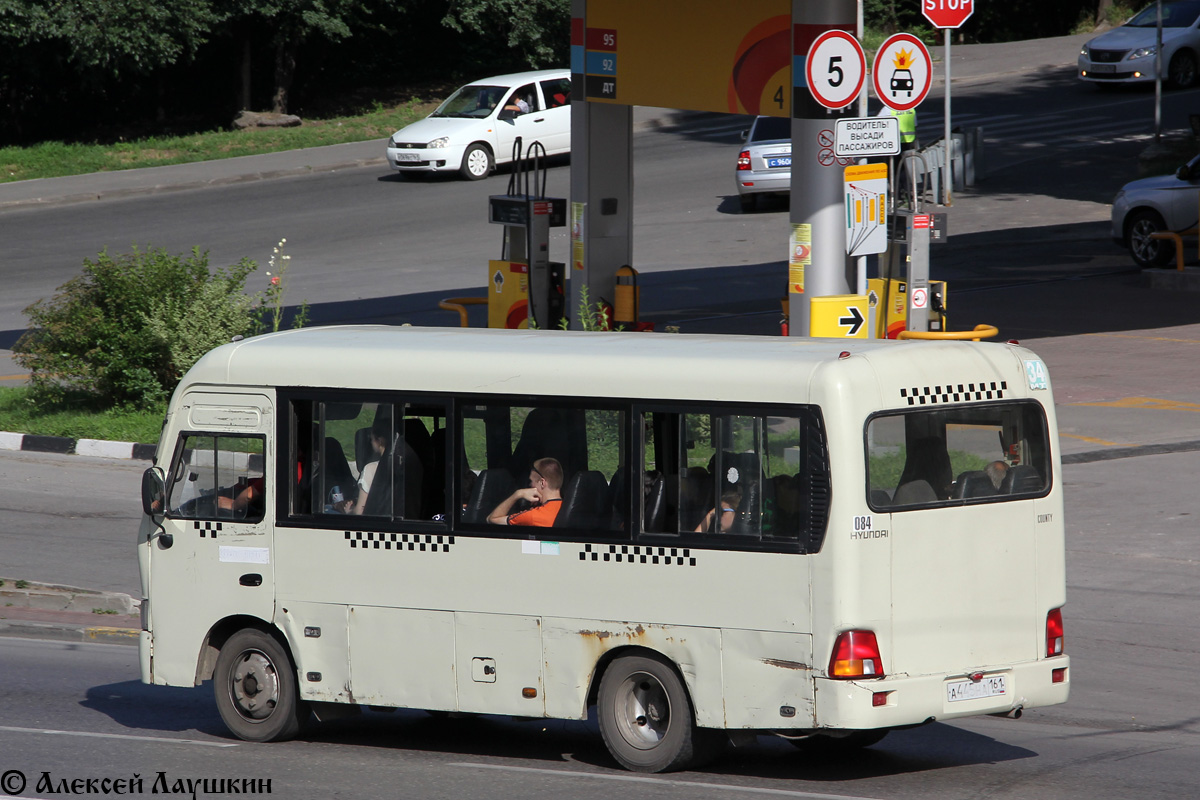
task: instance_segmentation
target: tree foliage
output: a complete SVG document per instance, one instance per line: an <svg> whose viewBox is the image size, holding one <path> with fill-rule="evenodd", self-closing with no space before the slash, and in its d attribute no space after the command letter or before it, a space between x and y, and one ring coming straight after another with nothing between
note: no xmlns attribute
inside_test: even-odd
<svg viewBox="0 0 1200 800"><path fill-rule="evenodd" d="M566 65L569 54L570 0L170 0L0 0L0 145L71 136L114 140L125 134L181 133L228 124L240 108L303 113L332 99L369 105L385 89L426 82L451 83L497 72ZM1093 19L1114 0L1013 0L1007 3L977 3L973 16L955 35L955 41L996 41L1068 34L1083 19ZM936 37L920 12L920 0L863 0L868 27L888 33L902 30ZM87 121L64 132L62 118ZM377 93L360 99L354 91Z"/></svg>
<svg viewBox="0 0 1200 800"><path fill-rule="evenodd" d="M569 53L570 0L449 0L448 7L443 23L458 32L473 32L481 37L485 47L489 47L494 54L501 54L506 50L514 52L532 68L541 68L565 63Z"/></svg>
<svg viewBox="0 0 1200 800"><path fill-rule="evenodd" d="M152 407L163 402L183 375L203 353L237 335L253 334L258 322L253 306L255 299L244 294L245 278L258 267L247 258L229 267L210 271L207 254L194 249L190 256L172 255L163 249L134 250L116 258L103 251L95 260L85 260L82 274L60 287L57 294L26 309L32 328L14 345L15 360L29 371L34 396L54 403L81 396L100 406Z"/></svg>

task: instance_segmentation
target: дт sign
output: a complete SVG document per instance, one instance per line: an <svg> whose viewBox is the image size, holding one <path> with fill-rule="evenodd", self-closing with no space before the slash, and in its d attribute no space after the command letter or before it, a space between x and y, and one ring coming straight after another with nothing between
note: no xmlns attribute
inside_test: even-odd
<svg viewBox="0 0 1200 800"><path fill-rule="evenodd" d="M973 13L973 0L922 0L922 13L936 28L959 28Z"/></svg>

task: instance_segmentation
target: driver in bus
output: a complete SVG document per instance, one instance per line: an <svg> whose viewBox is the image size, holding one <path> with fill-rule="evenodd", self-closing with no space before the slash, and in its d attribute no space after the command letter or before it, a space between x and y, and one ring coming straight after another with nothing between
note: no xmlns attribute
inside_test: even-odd
<svg viewBox="0 0 1200 800"><path fill-rule="evenodd" d="M549 527L553 525L561 506L561 489L563 482L563 470L561 465L555 458L543 458L534 462L530 475L530 487L516 491L494 509L487 520L492 524ZM510 512L519 499L534 504L531 508L515 513Z"/></svg>

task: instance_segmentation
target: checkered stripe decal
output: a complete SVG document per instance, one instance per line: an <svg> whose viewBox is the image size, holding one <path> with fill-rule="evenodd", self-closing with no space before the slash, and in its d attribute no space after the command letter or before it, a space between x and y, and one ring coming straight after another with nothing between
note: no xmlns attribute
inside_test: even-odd
<svg viewBox="0 0 1200 800"><path fill-rule="evenodd" d="M585 544L578 558L584 561L598 561L624 563L656 564L688 566L696 566L696 558L691 556L690 549L628 545L608 545L606 550L604 545Z"/></svg>
<svg viewBox="0 0 1200 800"><path fill-rule="evenodd" d="M194 529L199 531L201 538L216 538L218 532L222 531L222 523L211 521L194 521Z"/></svg>
<svg viewBox="0 0 1200 800"><path fill-rule="evenodd" d="M345 539L352 549L375 550L405 550L417 552L449 552L455 537L450 535L379 533L375 532L345 531Z"/></svg>
<svg viewBox="0 0 1200 800"><path fill-rule="evenodd" d="M1002 399L1007 388L1007 381L991 381L977 383L940 385L936 386L914 387L910 389L902 388L900 392L901 399L907 399L909 406L942 404L978 400Z"/></svg>

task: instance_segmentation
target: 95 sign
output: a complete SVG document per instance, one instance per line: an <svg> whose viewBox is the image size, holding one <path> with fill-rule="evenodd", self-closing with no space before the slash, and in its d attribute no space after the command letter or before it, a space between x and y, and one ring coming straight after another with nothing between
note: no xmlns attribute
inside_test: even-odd
<svg viewBox="0 0 1200 800"><path fill-rule="evenodd" d="M823 106L830 109L840 109L852 103L857 97L862 89L866 73L866 61L864 51L854 36L842 30L829 30L818 36L809 49L805 65L805 76L811 95Z"/></svg>

